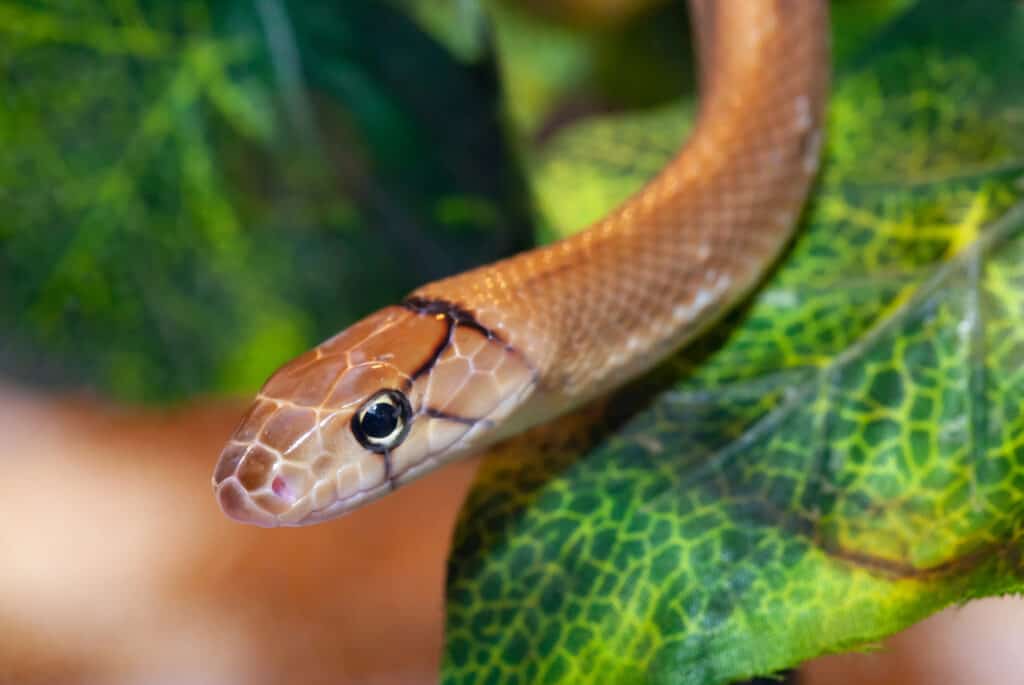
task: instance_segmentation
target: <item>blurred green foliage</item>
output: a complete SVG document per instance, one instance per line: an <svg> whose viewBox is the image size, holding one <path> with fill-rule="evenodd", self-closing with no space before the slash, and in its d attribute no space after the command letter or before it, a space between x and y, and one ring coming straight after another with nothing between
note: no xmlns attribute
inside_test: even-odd
<svg viewBox="0 0 1024 685"><path fill-rule="evenodd" d="M276 365L425 281L526 247L531 240L522 183L503 142L495 68L483 54L475 63L462 62L423 33L411 19L389 3L286 2L281 0L152 2L113 0L106 2L0 2L0 141L6 153L0 157L0 291L1 361L7 373L35 382L86 383L124 400L168 401L208 392L251 392Z"/></svg>

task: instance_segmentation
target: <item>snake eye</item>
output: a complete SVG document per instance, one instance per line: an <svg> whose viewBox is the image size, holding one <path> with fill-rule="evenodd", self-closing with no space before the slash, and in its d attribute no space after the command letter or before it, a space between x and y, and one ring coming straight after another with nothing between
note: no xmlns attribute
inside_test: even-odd
<svg viewBox="0 0 1024 685"><path fill-rule="evenodd" d="M392 390L383 390L370 397L355 414L351 423L353 433L362 446L374 452L384 452L394 448L403 441L408 433L411 408L406 396L400 392Z"/></svg>

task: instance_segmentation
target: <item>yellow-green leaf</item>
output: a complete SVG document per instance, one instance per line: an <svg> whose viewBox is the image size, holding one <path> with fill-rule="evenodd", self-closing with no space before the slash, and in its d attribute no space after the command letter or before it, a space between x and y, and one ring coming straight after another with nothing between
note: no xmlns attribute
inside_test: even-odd
<svg viewBox="0 0 1024 685"><path fill-rule="evenodd" d="M513 441L487 457L463 515L450 565L445 676L449 683L723 683L788 667L814 655L869 644L944 606L974 597L1024 590L1024 122L1024 8L1013 2L919 2L884 26L838 63L824 169L792 249L748 305L647 378L595 408ZM562 135L535 165L534 187L554 235L570 231L618 199L670 154L686 123L679 110L583 125ZM650 146L657 131L673 142Z"/></svg>

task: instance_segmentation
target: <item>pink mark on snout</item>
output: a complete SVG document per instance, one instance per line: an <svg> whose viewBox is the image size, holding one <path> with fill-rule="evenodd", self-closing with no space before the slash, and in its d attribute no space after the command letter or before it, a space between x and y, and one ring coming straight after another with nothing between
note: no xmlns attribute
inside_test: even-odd
<svg viewBox="0 0 1024 685"><path fill-rule="evenodd" d="M290 503L295 501L295 496L285 479L279 475L274 478L272 482L272 490L274 494Z"/></svg>

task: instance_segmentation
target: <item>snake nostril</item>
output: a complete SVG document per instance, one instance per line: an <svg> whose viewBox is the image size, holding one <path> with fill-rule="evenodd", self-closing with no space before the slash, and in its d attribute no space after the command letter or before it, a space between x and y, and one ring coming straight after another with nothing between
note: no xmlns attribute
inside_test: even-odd
<svg viewBox="0 0 1024 685"><path fill-rule="evenodd" d="M295 494L287 482L282 476L278 475L273 479L271 488L274 494L283 500L285 500L289 503L293 503L296 498Z"/></svg>

